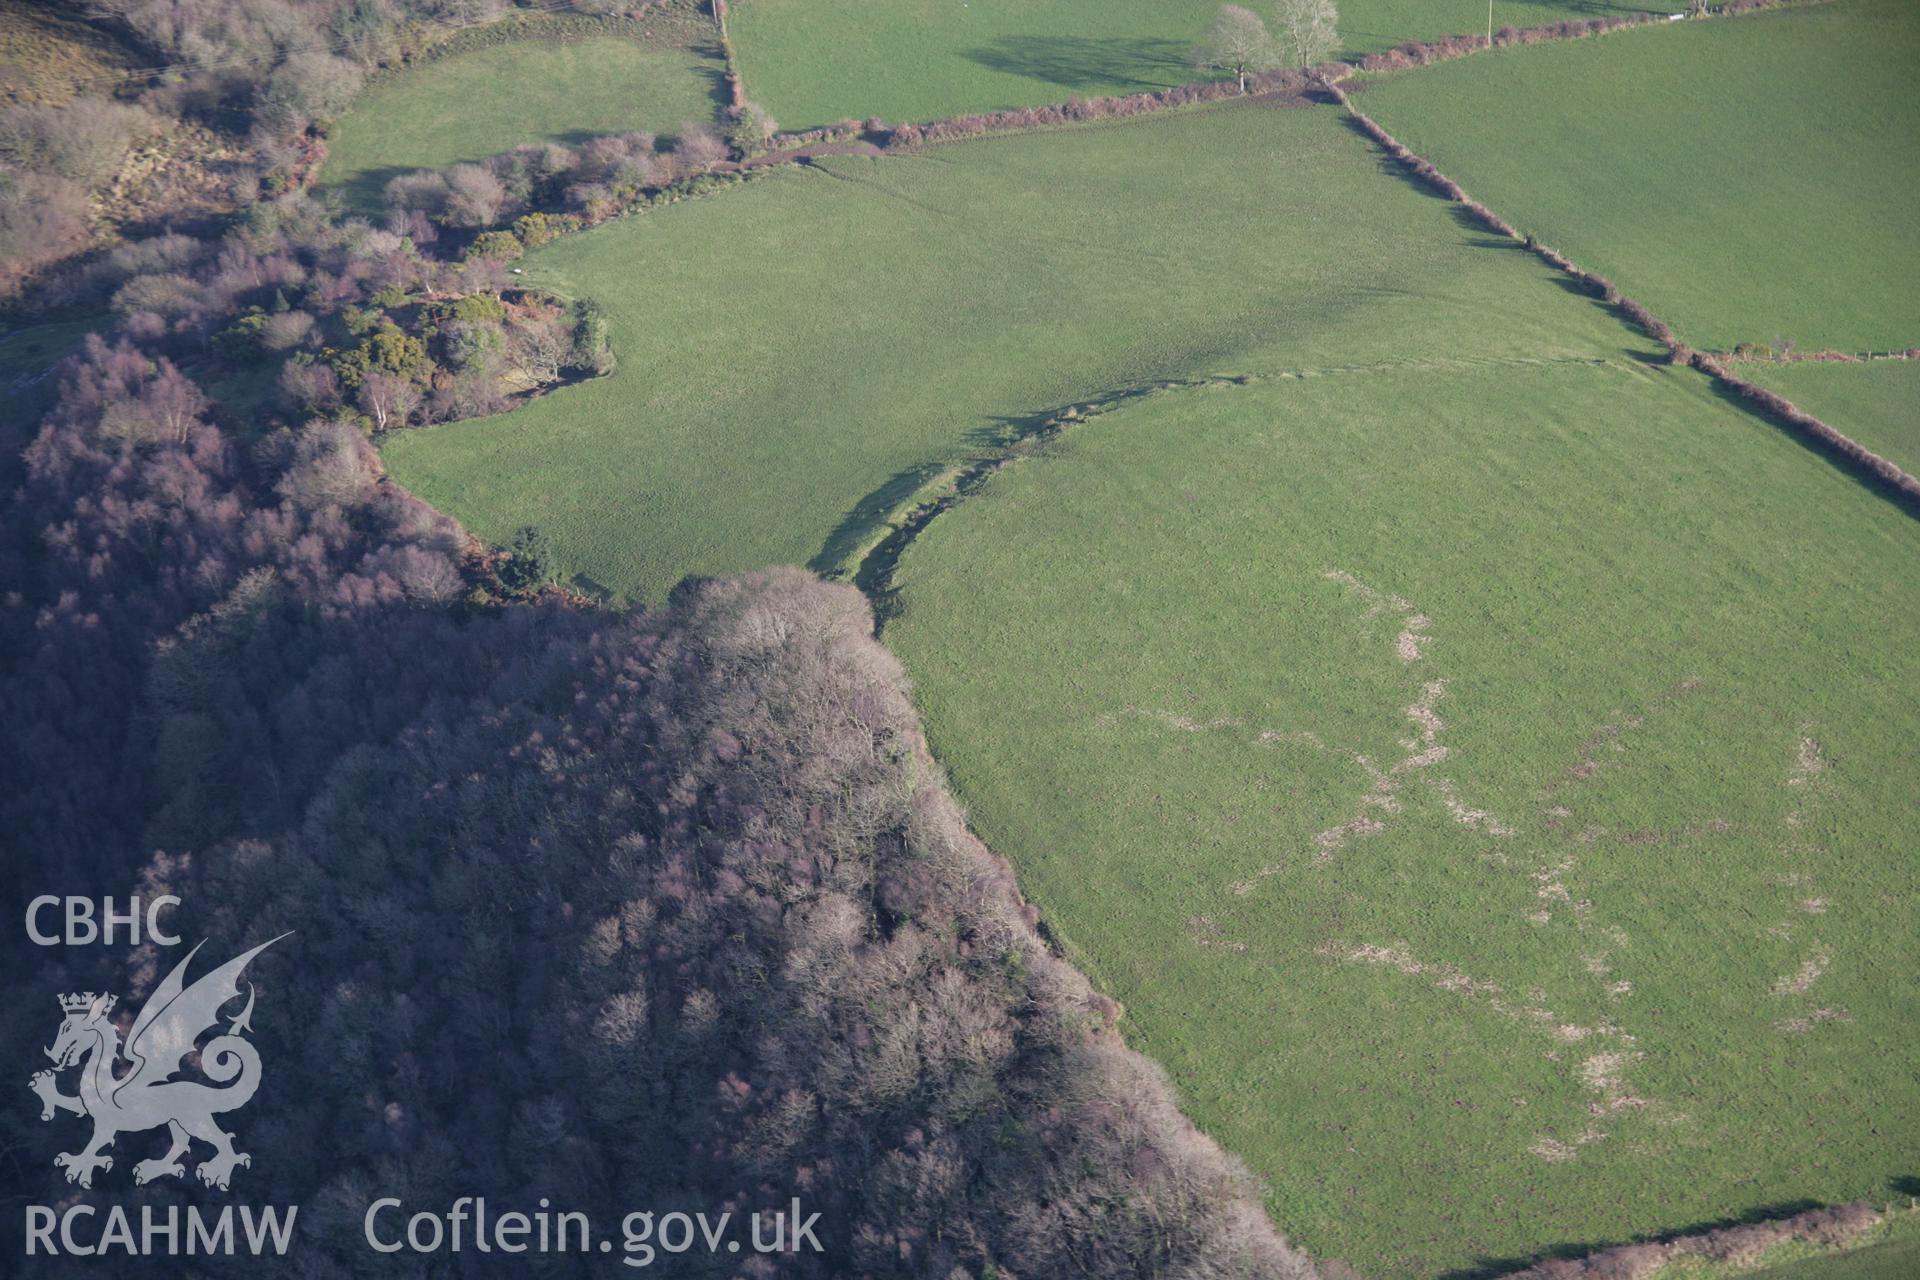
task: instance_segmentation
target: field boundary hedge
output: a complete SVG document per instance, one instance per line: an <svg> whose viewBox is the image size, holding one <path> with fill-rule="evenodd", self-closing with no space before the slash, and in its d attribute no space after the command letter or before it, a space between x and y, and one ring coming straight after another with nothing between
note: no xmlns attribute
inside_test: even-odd
<svg viewBox="0 0 1920 1280"><path fill-rule="evenodd" d="M1286 68L1249 75L1244 93L1233 79L1198 81L1150 92L1072 100L1060 103L955 115L921 123L890 125L874 117L863 122L851 119L799 133L778 135L774 153L825 142L840 142L866 135L889 147L903 147L1109 119L1125 119L1198 104L1242 99L1272 101L1279 95L1298 96L1304 104L1316 86L1344 82L1356 74L1403 69L1456 59L1485 49L1576 40L1649 25L1669 25L1669 15L1641 11L1630 15L1584 20L1570 20L1526 28L1502 27L1490 41L1485 35L1455 35L1432 41L1408 41L1384 52L1365 55L1356 62L1327 61L1310 68ZM1737 16L1762 10L1823 4L1831 0L1730 0L1725 4L1687 17L1687 21ZM712 12L720 30L736 107L745 101L744 83L734 60L725 25L728 0L711 0Z"/></svg>
<svg viewBox="0 0 1920 1280"><path fill-rule="evenodd" d="M1074 100L1064 103L954 116L923 124L899 124L886 129L884 146L893 150L1082 123L1130 119L1205 104L1244 101L1274 105L1290 103L1308 105L1317 86L1351 74L1350 64L1332 63L1309 69L1281 69L1248 76L1248 91L1242 94L1235 80L1200 81L1157 91Z"/></svg>
<svg viewBox="0 0 1920 1280"><path fill-rule="evenodd" d="M709 0L709 13L717 33L718 46L724 58L726 82L729 98L729 110L737 114L746 107L748 100L745 93L744 82L727 26L728 9L727 0Z"/></svg>
<svg viewBox="0 0 1920 1280"><path fill-rule="evenodd" d="M1768 417L1871 473L1905 497L1910 511L1920 515L1920 480L1890 460L1871 450L1779 394L1731 373L1725 365L1705 353L1694 352L1691 359L1693 367L1713 377L1719 384L1743 398Z"/></svg>
<svg viewBox="0 0 1920 1280"><path fill-rule="evenodd" d="M1409 41L1383 53L1365 55L1357 62L1327 61L1310 68L1284 68L1250 75L1243 93L1232 79L1197 81L1157 91L1070 100L1064 103L956 115L928 122L888 125L877 119L844 122L776 139L781 149L786 149L867 136L890 150L1074 124L1132 118L1196 105L1244 100L1274 104L1292 99L1306 106L1318 91L1347 81L1358 74L1403 69L1456 59L1490 48L1577 40L1643 26L1669 24L1669 16L1649 12L1589 20L1571 20L1527 28L1502 27L1491 41L1484 35L1449 36L1435 41ZM1693 21L1830 2L1826 0L1731 0L1726 4L1687 19ZM727 0L715 0L721 13Z"/></svg>
<svg viewBox="0 0 1920 1280"><path fill-rule="evenodd" d="M1622 292L1606 277L1586 270L1530 234L1524 234L1477 200L1430 162L1402 144L1378 123L1357 108L1338 84L1328 80L1324 89L1347 110L1349 117L1399 165L1405 174L1459 206L1470 218L1488 230L1519 243L1577 283L1623 319L1664 347L1672 365L1688 365L1713 379L1716 385L1742 400L1759 415L1784 427L1815 447L1874 477L1899 495L1909 513L1920 515L1920 479L1774 392L1742 378L1730 370L1723 358L1692 349L1661 319Z"/></svg>
<svg viewBox="0 0 1920 1280"><path fill-rule="evenodd" d="M1450 36L1431 41L1407 41L1386 51L1365 55L1354 66L1360 73L1376 73L1407 69L1460 58L1489 49L1577 40L1650 25L1667 26L1676 20L1672 15L1647 11L1621 16L1587 20L1569 20L1527 28L1501 27L1491 38L1479 34ZM1686 13L1678 20L1688 22L1741 16L1759 11L1824 4L1831 0L1730 0L1725 4L1697 13Z"/></svg>
<svg viewBox="0 0 1920 1280"><path fill-rule="evenodd" d="M1577 1258L1548 1258L1507 1276L1505 1280L1653 1280L1669 1264L1685 1257L1695 1257L1745 1270L1782 1245L1800 1241L1833 1251L1848 1247L1885 1220L1885 1215L1864 1200L1842 1205L1810 1209L1790 1216L1728 1226L1647 1242L1614 1246Z"/></svg>
<svg viewBox="0 0 1920 1280"><path fill-rule="evenodd" d="M1442 37L1433 41L1407 41L1386 51L1364 55L1353 65L1360 73L1375 73L1407 69L1460 58L1489 49L1583 39L1631 28L1670 21L1665 15L1643 12L1629 15L1587 20L1570 20L1528 28L1502 27L1490 38L1479 34Z"/></svg>
<svg viewBox="0 0 1920 1280"><path fill-rule="evenodd" d="M707 165L703 172L712 176L811 160L815 155L910 151L925 146L1114 120L1126 120L1193 107L1243 102L1274 106L1304 106L1329 97L1344 107L1376 140L1428 182L1500 234L1525 238L1356 109L1338 86L1362 72L1423 65L1453 59L1488 47L1579 39L1668 20L1660 14L1642 13L1583 21L1573 20L1524 29L1503 28L1490 43L1486 36L1454 36L1431 42L1410 41L1384 54L1367 55L1358 64L1331 60L1309 68L1283 68L1249 75L1244 91L1231 79L1197 81L1160 90L953 116L924 123L889 124L878 118L847 120L803 132L775 134L767 148ZM554 14L540 20L510 19L461 34L405 62L403 68L461 51L522 39L570 41L620 26L630 38L646 36L650 16L690 17L708 27L723 58L731 115L750 105L727 28L728 0L655 0L642 16L620 18ZM1699 17L1731 16L1760 10L1826 3L1830 0L1731 0ZM1671 332L1631 301L1609 296L1661 341L1670 342ZM1554 255L1557 265L1609 293L1611 286Z"/></svg>
<svg viewBox="0 0 1920 1280"><path fill-rule="evenodd" d="M1709 352L1711 357L1723 363L1760 363L1783 364L1808 363L1837 363L1860 364L1876 362L1920 360L1920 347L1882 351L1848 352L1829 349L1813 351L1803 351L1743 343L1729 351Z"/></svg>

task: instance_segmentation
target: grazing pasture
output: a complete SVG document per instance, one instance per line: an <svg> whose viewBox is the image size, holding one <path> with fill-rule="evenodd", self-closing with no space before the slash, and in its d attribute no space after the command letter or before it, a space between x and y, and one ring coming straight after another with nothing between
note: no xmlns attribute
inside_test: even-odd
<svg viewBox="0 0 1920 1280"><path fill-rule="evenodd" d="M791 129L818 126L846 117L918 122L965 112L1012 108L1167 87L1201 78L1188 60L1189 51L1219 8L1219 0L1073 0L1044 4L1013 0L742 0L734 5L730 31L749 91ZM1339 30L1348 56L1384 49L1402 41L1485 31L1488 10L1484 0L1343 0ZM1494 9L1497 24L1523 26L1631 13L1647 6L1616 0L1501 0ZM1271 5L1249 5L1272 23Z"/></svg>
<svg viewBox="0 0 1920 1280"><path fill-rule="evenodd" d="M578 141L590 135L644 130L671 135L690 123L713 123L724 100L724 66L715 50L621 34L567 39L507 39L448 54L377 81L355 100L330 134L328 158L321 175L322 186L340 191L352 209L377 210L388 179L407 171L482 159L525 143Z"/></svg>
<svg viewBox="0 0 1920 1280"><path fill-rule="evenodd" d="M1377 79L1357 100L1365 111L1513 224L1612 280L1698 347L1729 349L1739 343L1794 339L1805 349L1882 350L1920 342L1920 245L1913 214L1920 205L1920 170L1910 160L1920 142L1920 97L1911 88L1920 57L1920 8L1906 0L1838 0L1725 20L1643 28L1596 40L1505 50Z"/></svg>
<svg viewBox="0 0 1920 1280"><path fill-rule="evenodd" d="M1920 820L1911 744L1920 733L1920 679L1920 523L1721 398L1695 373L1612 360L1525 368L1411 367L1162 394L1081 423L928 524L900 559L887 641L909 666L933 744L987 843L1012 857L1043 915L1129 1014L1133 1040L1171 1069L1197 1119L1271 1181L1273 1210L1303 1245L1380 1277L1430 1277L1742 1215L1764 1205L1882 1195L1910 1169L1920 1095L1904 1049L1920 1011L1915 872L1905 836Z"/></svg>
<svg viewBox="0 0 1920 1280"><path fill-rule="evenodd" d="M1858 364L1804 362L1773 364L1742 363L1733 368L1736 373L1777 393L1912 474L1920 475L1920 361L1884 360Z"/></svg>
<svg viewBox="0 0 1920 1280"><path fill-rule="evenodd" d="M548 569L617 603L659 603L679 581L798 562L871 591L883 637L909 670L931 748L1063 950L1117 1000L1073 1015L1112 1020L1171 1073L1188 1113L1264 1178L1275 1222L1309 1251L1379 1280L1487 1280L1530 1261L1800 1206L1911 1190L1920 1120L1919 959L1920 520L1648 339L1532 252L1409 181L1334 107L1251 100L951 145L746 166L529 251L508 236L420 273L365 237L256 222L196 264L111 293L126 328L200 380L236 450L216 451L181 388L123 354L73 386L30 465L22 554L93 585L37 612L48 637L94 629L147 664L100 684L139 714L108 723L129 777L184 724L272 728L243 665L325 605L334 635L438 601L468 617L530 605L563 645L543 684L572 696L631 671L544 591ZM1484 55L1366 83L1360 104L1507 219L1611 279L1702 349L1781 339L1848 350L1919 343L1914 0L1836 3ZM915 119L1173 84L1217 0L735 0L733 26L748 90L793 129L852 115ZM716 120L724 74L705 16L681 3L664 31L515 42L504 26L375 85L333 129L325 185L367 212L393 175L543 141ZM806 1064L767 1026L717 1096L769 1118L701 1151L759 1163L739 1188L823 1168L797 1145L820 1122L865 1142L868 1117L941 1093L941 1123L979 1121L980 1082L922 1072L923 1058L1048 1060L1013 1024L1037 1010L1033 935L955 915L922 958L954 939L999 986L943 989L932 1021L884 989ZM741 843L792 856L794 901L871 963L914 965L926 887L860 876L847 913L806 882L813 849L758 838L761 816L834 809L771 783L790 692L859 759L917 726L873 717L873 673L780 689L749 670L796 629L759 607L703 648L746 674L708 710L662 684L655 747L690 754L676 791L751 802ZM657 876L664 918L613 882L580 899L592 959L629 955L578 1007L614 1061L665 1062L699 1084L717 1029L707 988L650 1005L680 932L774 881L747 864L719 896L686 891L687 858ZM1044 1220L1150 1219L1152 1243L1108 1250L1150 1272L1182 1216L1163 1174L1204 1185L1175 1146L1142 1145L1114 1086L1078 1090L1102 1142L987 1125L1050 1194L964 1220L1030 1243ZM494 416L393 433L379 442L390 476L494 545L539 525L489 576L427 551L428 518L376 484L339 391L384 416L433 377L431 417L487 403L441 373L576 370L605 326L618 366ZM1920 464L1920 364L1738 366L1905 467ZM933 1123L842 1203L1000 1184ZM1349 0L1348 53L1483 26L1481 0ZM914 843L928 812L865 798L932 767L916 756L847 783L841 846ZM281 375L230 312L290 291L329 366ZM13 414L40 411L53 383L36 375L98 320L79 318L0 339ZM494 348L495 329L457 319L507 281L598 306ZM1777 1280L1905 1275L1919 1257L1910 1220L1845 1260L1775 1254ZM858 1253L905 1270L955 1234L855 1231ZM1611 0L1495 2L1497 24L1619 12ZM335 662L268 707L359 706ZM888 1061L850 1108L825 1085L875 1044ZM517 629L467 681L525 684ZM604 850L589 821L520 804L563 843ZM678 812L659 808L710 852L740 833ZM266 568L228 591L219 533ZM268 430L295 399L342 421ZM554 782L594 799L604 778L561 761ZM380 325L382 308L416 320L433 345ZM335 770L381 779L373 746ZM861 946L863 910L899 945ZM422 751L459 746L427 716Z"/></svg>
<svg viewBox="0 0 1920 1280"><path fill-rule="evenodd" d="M1520 247L1488 236L1403 179L1333 110L1236 106L880 157L830 157L560 240L522 260L530 283L604 305L620 368L496 418L399 433L382 446L395 478L493 541L537 522L567 573L618 598L656 601L681 577L799 561L889 590L887 638L913 673L937 755L1072 955L1129 1007L1128 1033L1173 1072L1195 1117L1271 1182L1275 1217L1308 1248L1382 1278L1448 1275L1745 1214L1763 1204L1875 1195L1908 1169L1920 1097L1902 1052L1920 1010L1915 877L1900 840L1920 819L1911 755L1920 703L1887 695L1919 680L1920 524L1664 356ZM1018 455L909 540L879 541L911 496Z"/></svg>
<svg viewBox="0 0 1920 1280"><path fill-rule="evenodd" d="M397 479L491 540L536 522L552 537L562 564L619 596L659 600L678 578L785 562L840 568L904 496L942 466L974 457L1058 407L1164 379L1426 363L1618 358L1634 342L1597 307L1568 298L1553 273L1519 248L1491 241L1381 167L1336 110L1231 107L1123 124L960 144L912 157L834 157L560 240L522 260L529 283L603 304L620 365L614 375L567 388L500 417L405 432L383 446Z"/></svg>

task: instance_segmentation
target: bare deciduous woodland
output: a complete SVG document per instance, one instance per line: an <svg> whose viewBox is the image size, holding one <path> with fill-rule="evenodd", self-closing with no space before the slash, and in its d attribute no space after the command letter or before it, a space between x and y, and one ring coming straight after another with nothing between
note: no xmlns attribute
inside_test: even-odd
<svg viewBox="0 0 1920 1280"><path fill-rule="evenodd" d="M612 1224L632 1209L818 1212L819 1253L675 1255L679 1274L720 1277L1675 1280L1894 1276L1920 1258L1912 1176L1915 886L1900 860L1912 813L1915 548L1913 245L1916 21L1894 0L1739 0L1671 15L1630 5L1081 0L900 18L839 0L93 0L83 8L30 0L0 19L0 831L17 922L34 896L178 898L174 931L223 955L292 933L254 964L246 1025L268 1074L245 1113L238 1199L300 1206L300 1246L285 1258L8 1256L20 1276L483 1275L492 1260L370 1253L363 1214L374 1197L555 1205ZM4 1027L26 1077L41 1070L56 994L114 992L123 1026L181 956L165 946L41 946L14 930ZM220 1206L226 1190L130 1174L160 1139L122 1134L111 1178L77 1189L24 1086L0 1116L9 1205ZM1720 330L1803 251L1827 279L1763 298L1801 336ZM611 1257L544 1254L529 1275L605 1274ZM939 110L825 114L860 92Z"/></svg>

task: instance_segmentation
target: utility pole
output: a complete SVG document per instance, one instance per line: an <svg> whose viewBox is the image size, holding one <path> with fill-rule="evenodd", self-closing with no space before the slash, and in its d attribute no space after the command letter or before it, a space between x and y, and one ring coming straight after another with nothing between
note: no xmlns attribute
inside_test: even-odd
<svg viewBox="0 0 1920 1280"><path fill-rule="evenodd" d="M1493 0L1488 0L1488 17L1487 38L1490 46L1493 38Z"/></svg>

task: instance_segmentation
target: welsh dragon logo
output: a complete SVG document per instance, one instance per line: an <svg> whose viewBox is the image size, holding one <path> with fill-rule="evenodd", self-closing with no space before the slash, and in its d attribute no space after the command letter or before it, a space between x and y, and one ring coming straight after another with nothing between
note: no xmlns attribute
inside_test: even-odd
<svg viewBox="0 0 1920 1280"><path fill-rule="evenodd" d="M221 1008L240 996L239 977L250 961L279 937L250 950L187 986L184 973L203 943L195 946L155 989L130 1027L123 1046L118 1028L109 1020L117 998L113 994L76 993L59 997L65 1018L53 1045L45 1051L56 1066L34 1074L29 1085L42 1101L42 1121L62 1111L90 1117L95 1124L90 1141L78 1151L54 1156L69 1181L90 1188L95 1170L110 1170L114 1160L106 1153L118 1135L167 1126L172 1142L163 1157L141 1161L133 1167L136 1184L185 1174L183 1160L194 1138L215 1148L197 1167L198 1178L210 1187L227 1189L235 1167L251 1165L250 1156L237 1150L213 1117L245 1106L259 1087L261 1068L257 1051L241 1034L250 1031L255 993L248 982L245 1008L228 1019L228 1030L199 1046L199 1068L214 1084L174 1078L202 1035L219 1024ZM77 1095L59 1093L56 1074L77 1064L81 1067Z"/></svg>

